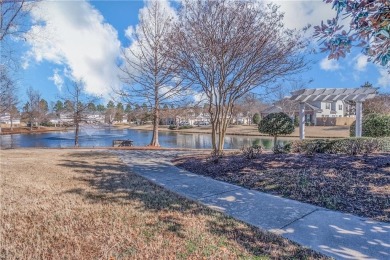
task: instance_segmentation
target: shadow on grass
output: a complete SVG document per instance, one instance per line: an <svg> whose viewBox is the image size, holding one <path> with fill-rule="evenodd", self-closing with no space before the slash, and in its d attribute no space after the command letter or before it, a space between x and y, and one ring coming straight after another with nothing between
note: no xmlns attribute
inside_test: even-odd
<svg viewBox="0 0 390 260"><path fill-rule="evenodd" d="M61 162L60 166L71 169L81 175L76 179L89 185L86 189L77 188L66 191L66 193L82 196L90 203L116 203L122 205L131 205L141 211L153 212L158 213L164 211L180 212L180 214L191 216L198 216L207 219L207 227L209 234L215 234L237 242L251 254L261 256L266 255L270 255L274 258L285 258L285 257L297 259L310 258L319 258L322 256L312 251L296 246L292 242L270 233L261 231L255 228L232 219L192 201L182 197L164 189L133 173L129 167L118 161L114 164L107 163L104 159L112 158L116 156L107 152L86 152L71 153ZM159 221L163 222L166 226L167 231L172 232L180 238L185 238L185 227L180 219L170 216L167 217L159 216ZM146 168L151 172L155 171L164 172L164 164L160 164L161 167L153 167L152 164ZM137 152L147 157L151 155L146 152ZM126 152L129 156L135 152Z"/></svg>

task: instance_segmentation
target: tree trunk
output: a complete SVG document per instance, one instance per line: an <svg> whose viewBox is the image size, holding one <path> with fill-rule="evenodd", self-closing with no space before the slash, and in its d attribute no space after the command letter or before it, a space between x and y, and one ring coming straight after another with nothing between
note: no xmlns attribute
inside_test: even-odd
<svg viewBox="0 0 390 260"><path fill-rule="evenodd" d="M274 151L277 147L277 137L275 134L274 139L274 144L273 149Z"/></svg>
<svg viewBox="0 0 390 260"><path fill-rule="evenodd" d="M175 119L176 129L179 129L179 125L180 123L178 118L176 117Z"/></svg>
<svg viewBox="0 0 390 260"><path fill-rule="evenodd" d="M13 117L11 114L10 119L10 130L13 131Z"/></svg>
<svg viewBox="0 0 390 260"><path fill-rule="evenodd" d="M158 133L159 127L159 116L158 101L156 101L155 104L155 106L153 118L153 130L152 139L150 145L150 146L159 147Z"/></svg>
<svg viewBox="0 0 390 260"><path fill-rule="evenodd" d="M79 140L78 142L79 136L79 124L77 121L75 125L76 126L75 131L75 147L78 147L79 145Z"/></svg>
<svg viewBox="0 0 390 260"><path fill-rule="evenodd" d="M216 140L216 131L217 133L216 128L217 127L216 124L215 119L211 118L212 132L211 140L212 142L212 149L215 153L217 149Z"/></svg>

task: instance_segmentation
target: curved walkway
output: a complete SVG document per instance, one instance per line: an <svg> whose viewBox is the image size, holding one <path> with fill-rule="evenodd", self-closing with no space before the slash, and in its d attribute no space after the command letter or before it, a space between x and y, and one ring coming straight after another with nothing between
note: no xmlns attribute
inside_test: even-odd
<svg viewBox="0 0 390 260"><path fill-rule="evenodd" d="M328 210L324 208L247 189L188 172L172 165L170 161L175 156L190 152L158 151L136 151L113 151L131 168L133 172L150 180L155 183L183 196L201 203L235 218L265 230L270 231L331 257L338 259L390 259L390 224L379 222L349 214Z"/></svg>

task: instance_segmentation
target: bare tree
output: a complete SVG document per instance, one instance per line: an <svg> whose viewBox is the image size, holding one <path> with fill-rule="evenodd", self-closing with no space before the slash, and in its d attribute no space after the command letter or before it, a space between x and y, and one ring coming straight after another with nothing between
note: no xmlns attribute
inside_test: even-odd
<svg viewBox="0 0 390 260"><path fill-rule="evenodd" d="M10 77L8 69L4 66L0 66L0 113L3 113L8 112L9 108L13 105L16 105L17 98L16 94L17 90L17 87L14 81Z"/></svg>
<svg viewBox="0 0 390 260"><path fill-rule="evenodd" d="M107 123L111 126L114 122L116 113L117 112L116 109L114 102L111 100L110 100L107 105L105 112L105 123Z"/></svg>
<svg viewBox="0 0 390 260"><path fill-rule="evenodd" d="M36 1L32 0L1 0L0 5L0 41L3 41L6 37L11 35L14 37L22 37L23 33L27 32L28 28L28 25L25 18L28 14Z"/></svg>
<svg viewBox="0 0 390 260"><path fill-rule="evenodd" d="M288 30L283 27L283 15L278 10L277 6L270 4L266 5L257 1L238 1L228 0L214 1L210 0L198 1L185 0L179 13L179 17L170 40L171 59L181 67L180 76L194 82L207 97L208 101L212 127L212 147L216 155L221 155L223 151L225 133L229 122L234 104L237 100L256 87L265 87L276 80L286 77L303 70L307 65L302 51L306 46L306 42L298 31Z"/></svg>
<svg viewBox="0 0 390 260"><path fill-rule="evenodd" d="M370 114L371 113L386 114L390 115L390 94L388 94L382 93L384 94L379 94L375 97L371 99L366 100L363 104L363 111L364 115Z"/></svg>
<svg viewBox="0 0 390 260"><path fill-rule="evenodd" d="M140 11L140 21L135 30L134 38L131 46L123 51L123 55L125 63L121 68L123 72L122 81L127 84L121 93L129 103L140 103L145 102L152 112L153 132L152 139L149 146L159 146L158 133L160 117L160 107L166 104L177 101L180 94L185 94L187 88L182 85L183 81L177 77L177 64L173 64L165 54L168 51L166 42L168 36L171 31L171 22L173 15L167 1L152 0L146 2L146 7Z"/></svg>
<svg viewBox="0 0 390 260"><path fill-rule="evenodd" d="M14 120L16 117L20 117L20 113L16 105L12 105L9 111L10 119L10 130L13 131L13 126ZM1 133L1 128L0 131Z"/></svg>
<svg viewBox="0 0 390 260"><path fill-rule="evenodd" d="M0 0L0 46L1 44L0 58L1 62L0 73L1 88L0 93L0 111L6 112L10 113L10 119L12 123L12 118L15 114L15 108L17 103L16 88L15 80L11 77L10 72L11 68L15 67L18 62L16 56L14 58L14 45L11 39L20 38L24 38L24 34L28 31L30 25L27 21L27 16L37 1L38 0Z"/></svg>
<svg viewBox="0 0 390 260"><path fill-rule="evenodd" d="M258 94L252 93L251 92L244 95L244 96L237 100L237 102L241 107L243 114L248 117L249 121L248 124L253 124L252 119L254 115L254 114L259 113L267 107L260 99L260 97ZM237 105L234 106L237 107Z"/></svg>
<svg viewBox="0 0 390 260"><path fill-rule="evenodd" d="M28 15L32 9L36 6L36 3L40 0L0 0L0 38L1 50L0 54L1 66L6 66L8 70L13 70L17 71L19 67L19 58L20 56L15 53L16 47L15 43L15 39L20 39L25 40L26 36L29 31L31 24L28 20ZM31 33L30 33L28 37L37 37Z"/></svg>
<svg viewBox="0 0 390 260"><path fill-rule="evenodd" d="M31 87L29 87L26 92L27 96L27 101L23 108L23 117L30 125L30 130L32 130L34 124L38 124L38 120L40 111L40 105L41 95L39 91L35 90Z"/></svg>
<svg viewBox="0 0 390 260"><path fill-rule="evenodd" d="M93 103L99 99L98 97L91 96L85 93L84 88L84 84L82 80L77 81L73 81L70 86L66 86L66 95L60 99L64 100L65 106L64 110L67 115L73 120L73 124L75 128L75 139L74 144L76 147L79 146L79 136L80 126L82 122L87 122L88 118L89 106L90 103Z"/></svg>
<svg viewBox="0 0 390 260"><path fill-rule="evenodd" d="M17 87L15 83L11 80L7 73L7 71L4 66L1 66L0 69L0 114L8 113L10 117L11 125L11 131L13 127L12 123L13 119L13 118L16 114L15 109L19 102L17 92ZM1 126L0 124L0 134L1 132Z"/></svg>

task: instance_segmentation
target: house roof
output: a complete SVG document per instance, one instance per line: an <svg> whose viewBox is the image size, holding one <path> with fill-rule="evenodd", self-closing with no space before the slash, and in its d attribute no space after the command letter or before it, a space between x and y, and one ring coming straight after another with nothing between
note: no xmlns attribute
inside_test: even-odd
<svg viewBox="0 0 390 260"><path fill-rule="evenodd" d="M322 109L315 106L309 103L306 103L305 106L305 111L306 110L312 110L316 112L322 112ZM306 107L308 107L311 109L307 109Z"/></svg>
<svg viewBox="0 0 390 260"><path fill-rule="evenodd" d="M325 101L332 102L340 100L360 101L364 101L368 99L374 98L376 94L376 89L370 88L322 88L318 89L304 89L292 92L291 100L303 102L318 101Z"/></svg>
<svg viewBox="0 0 390 260"><path fill-rule="evenodd" d="M283 106L274 105L270 107L269 107L261 112L262 113L266 114L273 113L285 112L282 107ZM317 107L314 105L309 103L305 103L305 111L311 111L318 112L322 112L322 109ZM298 112L299 110L299 105L298 103L291 105L291 111Z"/></svg>
<svg viewBox="0 0 390 260"><path fill-rule="evenodd" d="M281 112L283 111L281 107L275 105L271 106L260 112L263 113L276 113Z"/></svg>

